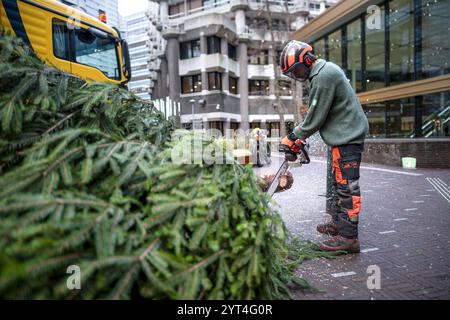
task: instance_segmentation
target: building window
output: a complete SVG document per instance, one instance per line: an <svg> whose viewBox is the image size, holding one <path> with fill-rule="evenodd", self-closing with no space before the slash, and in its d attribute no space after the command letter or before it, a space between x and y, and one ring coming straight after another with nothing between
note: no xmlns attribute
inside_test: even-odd
<svg viewBox="0 0 450 320"><path fill-rule="evenodd" d="M389 13L388 17L389 25L389 38L390 42L389 55L390 80L389 85L395 85L414 80L414 5L413 0L396 0L389 3Z"/></svg>
<svg viewBox="0 0 450 320"><path fill-rule="evenodd" d="M366 68L365 72L366 90L368 91L381 88L385 86L385 34L384 19L385 11L384 6L381 6L381 27L377 28L367 25L365 29L366 37ZM370 22L374 20L369 18L366 14L366 21Z"/></svg>
<svg viewBox="0 0 450 320"><path fill-rule="evenodd" d="M266 125L268 132L268 137L272 137L272 136L276 137L279 136L280 128L280 122L267 122Z"/></svg>
<svg viewBox="0 0 450 320"><path fill-rule="evenodd" d="M267 80L249 80L249 95L269 95L270 90L269 81Z"/></svg>
<svg viewBox="0 0 450 320"><path fill-rule="evenodd" d="M387 102L387 136L389 137L408 138L414 136L415 112L415 103L414 98L406 98Z"/></svg>
<svg viewBox="0 0 450 320"><path fill-rule="evenodd" d="M248 52L248 63L250 64L261 65L265 65L269 64L268 54L268 50L254 49L249 49Z"/></svg>
<svg viewBox="0 0 450 320"><path fill-rule="evenodd" d="M432 94L424 95L422 101L422 129L421 135L425 137L449 137L450 135L449 128L450 130L450 91L445 92L437 93Z"/></svg>
<svg viewBox="0 0 450 320"><path fill-rule="evenodd" d="M426 1L427 4L424 3L422 9L423 13L421 18L422 20L422 41L421 39L422 51L421 55L422 57L422 78L428 78L450 73L450 43L449 39L450 21L450 1L437 0L435 1Z"/></svg>
<svg viewBox="0 0 450 320"><path fill-rule="evenodd" d="M182 93L185 94L197 92L201 92L202 90L202 86L201 75L199 74L197 75L185 76L181 77L182 87Z"/></svg>
<svg viewBox="0 0 450 320"><path fill-rule="evenodd" d="M365 112L369 122L369 130L368 137L372 138L376 138L385 137L386 133L385 134L386 120L386 105L384 101L379 103L367 104L363 106Z"/></svg>
<svg viewBox="0 0 450 320"><path fill-rule="evenodd" d="M234 77L230 76L229 77L229 89L230 93L234 94L238 94L238 79Z"/></svg>
<svg viewBox="0 0 450 320"><path fill-rule="evenodd" d="M200 39L189 41L180 43L180 59L187 59L197 57L199 57L201 53L200 46Z"/></svg>
<svg viewBox="0 0 450 320"><path fill-rule="evenodd" d="M222 82L221 80L222 74L218 72L209 72L208 75L208 87L210 91L215 90L222 90Z"/></svg>
<svg viewBox="0 0 450 320"><path fill-rule="evenodd" d="M346 39L347 51L347 75L349 78L352 86L356 92L360 92L363 90L362 83L362 70L361 47L362 43L361 34L361 21L362 20L358 19L353 22L347 25L347 35Z"/></svg>
<svg viewBox="0 0 450 320"><path fill-rule="evenodd" d="M213 36L209 36L211 37L207 37L207 54L221 53L221 40L219 37Z"/></svg>
<svg viewBox="0 0 450 320"><path fill-rule="evenodd" d="M202 7L203 3L202 2L204 1L200 0L188 0L188 2L187 2L189 10L192 10L197 9Z"/></svg>
<svg viewBox="0 0 450 320"><path fill-rule="evenodd" d="M224 133L223 122L221 121L212 121L208 122L208 125L209 129L213 129L218 130L223 133Z"/></svg>
<svg viewBox="0 0 450 320"><path fill-rule="evenodd" d="M325 39L323 38L321 39L316 41L313 45L313 52L316 57L321 59L325 59Z"/></svg>
<svg viewBox="0 0 450 320"><path fill-rule="evenodd" d="M329 50L328 56L330 61L340 66L342 66L342 34L341 30L337 30L337 31L333 33L328 36L328 52Z"/></svg>
<svg viewBox="0 0 450 320"><path fill-rule="evenodd" d="M282 80L278 81L278 94L281 96L292 96L293 92L292 91L291 85L291 81L287 81Z"/></svg>
<svg viewBox="0 0 450 320"><path fill-rule="evenodd" d="M170 16L175 15L182 13L184 13L185 9L184 7L184 3L178 3L180 4L170 5L169 8L169 14Z"/></svg>
<svg viewBox="0 0 450 320"><path fill-rule="evenodd" d="M232 45L233 44L228 44L228 57L233 60L237 61L237 50L236 46Z"/></svg>

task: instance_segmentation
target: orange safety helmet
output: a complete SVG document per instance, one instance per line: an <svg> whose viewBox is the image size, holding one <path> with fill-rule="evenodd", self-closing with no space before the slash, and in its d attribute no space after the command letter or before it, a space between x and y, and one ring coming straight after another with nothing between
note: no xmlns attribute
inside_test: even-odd
<svg viewBox="0 0 450 320"><path fill-rule="evenodd" d="M295 80L304 81L308 78L311 70L311 66L317 58L312 54L313 48L309 44L299 41L293 40L286 44L282 51L280 58L280 65L283 75L287 76Z"/></svg>

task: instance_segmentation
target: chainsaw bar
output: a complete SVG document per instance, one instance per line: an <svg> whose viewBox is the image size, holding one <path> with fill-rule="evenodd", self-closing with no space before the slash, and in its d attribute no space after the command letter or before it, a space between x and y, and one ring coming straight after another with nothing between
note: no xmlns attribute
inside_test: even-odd
<svg viewBox="0 0 450 320"><path fill-rule="evenodd" d="M286 160L285 159L274 177L266 193L267 193L271 198L277 189L279 182L279 178L284 175L287 171L289 167L289 162Z"/></svg>

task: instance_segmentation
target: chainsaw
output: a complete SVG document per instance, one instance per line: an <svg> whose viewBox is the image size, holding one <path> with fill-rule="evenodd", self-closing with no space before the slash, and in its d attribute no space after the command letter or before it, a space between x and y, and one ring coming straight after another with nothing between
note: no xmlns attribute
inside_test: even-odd
<svg viewBox="0 0 450 320"><path fill-rule="evenodd" d="M286 174L291 166L300 166L304 164L310 164L309 149L309 144L302 145L294 144L299 148L299 152L294 152L286 146L280 145L279 151L284 153L285 157L280 167L275 175L266 192L271 198L276 191L279 183L279 178Z"/></svg>

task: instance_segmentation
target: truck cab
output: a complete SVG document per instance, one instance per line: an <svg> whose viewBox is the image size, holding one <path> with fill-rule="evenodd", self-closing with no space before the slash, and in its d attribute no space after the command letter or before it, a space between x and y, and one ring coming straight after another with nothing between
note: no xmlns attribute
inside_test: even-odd
<svg viewBox="0 0 450 320"><path fill-rule="evenodd" d="M29 45L40 59L49 65L89 81L107 82L125 86L131 77L130 59L127 42L122 39L118 30L77 9L53 0L0 0L0 23L3 28L21 38L25 44Z"/></svg>

